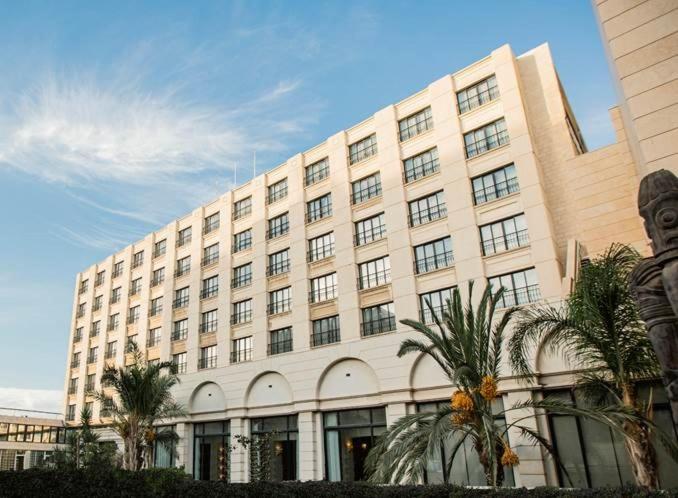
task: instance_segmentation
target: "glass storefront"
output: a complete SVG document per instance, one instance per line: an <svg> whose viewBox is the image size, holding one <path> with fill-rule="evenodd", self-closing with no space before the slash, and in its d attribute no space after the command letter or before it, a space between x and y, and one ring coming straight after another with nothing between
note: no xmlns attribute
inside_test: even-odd
<svg viewBox="0 0 678 498"><path fill-rule="evenodd" d="M271 447L267 453L270 460L270 480L277 481L298 480L299 461L297 415L251 419L251 433L253 441L260 437L264 437L269 433ZM262 455L251 451L250 456L253 466L255 459L262 458Z"/></svg>
<svg viewBox="0 0 678 498"><path fill-rule="evenodd" d="M154 467L159 468L171 468L175 466L175 459L177 451L176 448L176 441L168 441L164 443L160 443L156 440L154 443ZM157 427L157 432L170 431L176 431L176 428L175 424L170 426Z"/></svg>
<svg viewBox="0 0 678 498"><path fill-rule="evenodd" d="M219 421L194 424L194 444L193 477L200 480L219 480L226 481L229 477L229 467L230 425L228 421Z"/></svg>
<svg viewBox="0 0 678 498"><path fill-rule="evenodd" d="M364 464L369 450L374 446L375 438L386 431L386 416L384 407L350 410L333 412L327 412L323 414L323 421L325 444L326 479L330 481L359 481L366 480Z"/></svg>

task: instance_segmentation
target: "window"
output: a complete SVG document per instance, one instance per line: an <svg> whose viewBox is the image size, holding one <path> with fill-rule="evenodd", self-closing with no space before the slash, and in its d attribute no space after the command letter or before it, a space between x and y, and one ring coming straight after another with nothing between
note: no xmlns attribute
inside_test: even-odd
<svg viewBox="0 0 678 498"><path fill-rule="evenodd" d="M134 296L140 293L141 292L141 288L142 280L140 276L139 278L132 280L132 281L129 293L130 296Z"/></svg>
<svg viewBox="0 0 678 498"><path fill-rule="evenodd" d="M361 331L363 337L371 336L385 332L396 330L396 320L393 303L391 302L361 309L362 316Z"/></svg>
<svg viewBox="0 0 678 498"><path fill-rule="evenodd" d="M190 243L192 239L192 227L188 227L183 229L178 232L177 243L177 247L182 247Z"/></svg>
<svg viewBox="0 0 678 498"><path fill-rule="evenodd" d="M357 163L377 154L377 144L376 133L369 136L354 143L349 146L349 162L351 165Z"/></svg>
<svg viewBox="0 0 678 498"><path fill-rule="evenodd" d="M219 243L214 244L204 248L203 251L202 265L203 267L211 265L219 261Z"/></svg>
<svg viewBox="0 0 678 498"><path fill-rule="evenodd" d="M100 331L100 321L95 321L94 323L93 321L90 331L90 337L95 337L99 335Z"/></svg>
<svg viewBox="0 0 678 498"><path fill-rule="evenodd" d="M426 107L426 108L399 121L399 131L400 141L405 141L433 128L433 121L431 107Z"/></svg>
<svg viewBox="0 0 678 498"><path fill-rule="evenodd" d="M526 223L524 213L516 216L493 223L481 226L480 231L483 254L484 256L524 246L528 244L528 236Z"/></svg>
<svg viewBox="0 0 678 498"><path fill-rule="evenodd" d="M330 173L329 166L329 161L327 157L323 159L305 167L305 175L304 179L305 183L305 186L313 185L328 177Z"/></svg>
<svg viewBox="0 0 678 498"><path fill-rule="evenodd" d="M474 195L474 203L478 205L498 199L519 191L519 186L515 166L511 164L486 174L472 179L472 183Z"/></svg>
<svg viewBox="0 0 678 498"><path fill-rule="evenodd" d="M112 399L108 398L104 400L105 401L101 404L100 411L100 418L105 418L110 417L111 412L113 408L113 403Z"/></svg>
<svg viewBox="0 0 678 498"><path fill-rule="evenodd" d="M335 242L334 233L330 231L329 233L319 236L308 241L308 261L311 262L318 261L334 255Z"/></svg>
<svg viewBox="0 0 678 498"><path fill-rule="evenodd" d="M250 196L243 199L239 200L234 203L233 220L237 220L246 216L250 214L252 209L252 200Z"/></svg>
<svg viewBox="0 0 678 498"><path fill-rule="evenodd" d="M200 348L200 353L198 365L198 370L202 369L213 368L217 366L217 348L215 344L211 346Z"/></svg>
<svg viewBox="0 0 678 498"><path fill-rule="evenodd" d="M86 309L86 303L79 303L77 307L77 312L76 317L79 318L83 317L85 315Z"/></svg>
<svg viewBox="0 0 678 498"><path fill-rule="evenodd" d="M217 275L207 278L202 281L200 299L207 299L216 296L218 293L219 286L218 281L218 275Z"/></svg>
<svg viewBox="0 0 678 498"><path fill-rule="evenodd" d="M310 303L317 303L337 298L336 297L337 289L337 281L336 272L330 274L311 279Z"/></svg>
<svg viewBox="0 0 678 498"><path fill-rule="evenodd" d="M75 419L75 412L76 406L75 404L71 404L67 406L66 415L66 421L74 421Z"/></svg>
<svg viewBox="0 0 678 498"><path fill-rule="evenodd" d="M151 347L155 346L159 344L161 339L161 329L162 328L159 327L149 330L147 341L147 347Z"/></svg>
<svg viewBox="0 0 678 498"><path fill-rule="evenodd" d="M173 327L171 339L173 341L184 340L187 338L188 330L188 319L181 320L173 322Z"/></svg>
<svg viewBox="0 0 678 498"><path fill-rule="evenodd" d="M232 340L231 363L238 363L252 360L252 336L249 336L238 339Z"/></svg>
<svg viewBox="0 0 678 498"><path fill-rule="evenodd" d="M103 285L105 278L105 270L102 270L97 273L95 281L95 287L97 287Z"/></svg>
<svg viewBox="0 0 678 498"><path fill-rule="evenodd" d="M153 271L152 275L151 286L154 287L159 285L163 283L165 279L165 268L163 267Z"/></svg>
<svg viewBox="0 0 678 498"><path fill-rule="evenodd" d="M268 315L274 315L291 311L291 287L287 287L269 292Z"/></svg>
<svg viewBox="0 0 678 498"><path fill-rule="evenodd" d="M287 212L268 220L267 239L272 239L283 235L289 233L289 225L288 214Z"/></svg>
<svg viewBox="0 0 678 498"><path fill-rule="evenodd" d="M111 341L106 344L105 355L105 359L110 359L115 357L117 353L117 341Z"/></svg>
<svg viewBox="0 0 678 498"><path fill-rule="evenodd" d="M176 374L181 374L186 373L187 367L187 352L175 354L172 355L172 361L176 369Z"/></svg>
<svg viewBox="0 0 678 498"><path fill-rule="evenodd" d="M220 222L220 216L219 212L210 215L205 217L203 227L203 234L207 234L211 233L219 228Z"/></svg>
<svg viewBox="0 0 678 498"><path fill-rule="evenodd" d="M233 288L239 288L251 284L252 280L252 263L248 263L237 267L233 268L233 274L231 286Z"/></svg>
<svg viewBox="0 0 678 498"><path fill-rule="evenodd" d="M96 347L91 347L88 352L87 363L90 364L94 363L97 361L98 353L98 347L94 346Z"/></svg>
<svg viewBox="0 0 678 498"><path fill-rule="evenodd" d="M299 479L298 467L299 451L299 440L297 415L271 417L251 419L251 432L253 441L258 441L263 437L269 438L274 451L270 451L264 455L259 452L250 452L250 458L259 461L264 458L269 458L269 473L268 478L272 481L291 481Z"/></svg>
<svg viewBox="0 0 678 498"><path fill-rule="evenodd" d="M391 282L390 260L389 255L381 258L363 263L358 266L359 273L358 282L359 289L367 289L387 284Z"/></svg>
<svg viewBox="0 0 678 498"><path fill-rule="evenodd" d="M502 286L506 289L496 305L501 308L530 303L537 301L541 297L538 284L536 270L532 268L495 277L489 278L489 283L495 292Z"/></svg>
<svg viewBox="0 0 678 498"><path fill-rule="evenodd" d="M306 219L306 223L311 223L332 215L332 205L331 192L313 200L307 202Z"/></svg>
<svg viewBox="0 0 678 498"><path fill-rule="evenodd" d="M437 147L433 148L403 161L404 175L404 180L406 184L414 181L431 175L439 171L439 160Z"/></svg>
<svg viewBox="0 0 678 498"><path fill-rule="evenodd" d="M202 313L199 328L199 333L215 333L217 330L217 322L218 324L217 315L217 310L216 309L208 311Z"/></svg>
<svg viewBox="0 0 678 498"><path fill-rule="evenodd" d="M419 295L420 305L421 321L426 324L430 324L434 323L434 316L441 320L443 317L443 312L447 310L447 305L448 301L451 301L454 287L450 287L422 294Z"/></svg>
<svg viewBox="0 0 678 498"><path fill-rule="evenodd" d="M175 298L173 304L174 309L184 308L188 306L189 300L189 287L185 287L175 291Z"/></svg>
<svg viewBox="0 0 678 498"><path fill-rule="evenodd" d="M80 352L74 352L72 355L71 364L71 368L78 368L80 364Z"/></svg>
<svg viewBox="0 0 678 498"><path fill-rule="evenodd" d="M129 309L128 313L128 317L127 324L135 324L139 321L140 315L140 304Z"/></svg>
<svg viewBox="0 0 678 498"><path fill-rule="evenodd" d="M101 310L102 306L103 299L103 295L99 295L95 297L93 304L93 311L97 311Z"/></svg>
<svg viewBox="0 0 678 498"><path fill-rule="evenodd" d="M486 103L494 100L499 97L499 93L495 76L493 75L461 91L457 92L457 99L459 114L463 114Z"/></svg>
<svg viewBox="0 0 678 498"><path fill-rule="evenodd" d="M292 327L286 327L279 329L270 331L270 338L268 348L268 355L274 355L292 351Z"/></svg>
<svg viewBox="0 0 678 498"><path fill-rule="evenodd" d="M142 250L137 252L133 255L133 257L132 268L136 268L142 265L143 264L144 256L144 251Z"/></svg>
<svg viewBox="0 0 678 498"><path fill-rule="evenodd" d="M282 274L289 272L290 268L289 249L285 249L272 254L268 256L267 276L274 276Z"/></svg>
<svg viewBox="0 0 678 498"><path fill-rule="evenodd" d="M121 299L121 294L122 290L121 287L117 287L112 290L110 302L112 304L118 303Z"/></svg>
<svg viewBox="0 0 678 498"><path fill-rule="evenodd" d="M128 353L131 352L133 344L137 344L137 340L138 334L134 334L126 337L126 351L124 351Z"/></svg>
<svg viewBox="0 0 678 498"><path fill-rule="evenodd" d="M339 342L340 340L339 315L328 317L312 321L312 327L311 346L317 346Z"/></svg>
<svg viewBox="0 0 678 498"><path fill-rule="evenodd" d="M466 157L470 159L481 154L509 143L509 138L504 117L494 122L472 131L464 134L464 141L466 153Z"/></svg>
<svg viewBox="0 0 678 498"><path fill-rule="evenodd" d="M154 243L153 258L156 258L166 254L166 238Z"/></svg>
<svg viewBox="0 0 678 498"><path fill-rule="evenodd" d="M86 377L85 392L93 391L95 389L96 375L97 374L88 374Z"/></svg>
<svg viewBox="0 0 678 498"><path fill-rule="evenodd" d="M268 185L267 198L267 204L271 204L276 202L286 197L288 193L288 184L287 177L281 180L269 186Z"/></svg>
<svg viewBox="0 0 678 498"><path fill-rule="evenodd" d="M444 238L425 243L414 247L415 264L414 265L415 273L420 274L451 266L453 262L453 258L451 237Z"/></svg>
<svg viewBox="0 0 678 498"><path fill-rule="evenodd" d="M155 316L161 313L163 309L163 298L162 296L151 300L150 312L150 316Z"/></svg>
<svg viewBox="0 0 678 498"><path fill-rule="evenodd" d="M116 278L122 275L124 267L124 261L121 261L114 264L112 276L114 278Z"/></svg>
<svg viewBox="0 0 678 498"><path fill-rule="evenodd" d="M233 247L232 252L235 253L250 248L252 244L252 236L251 229L248 229L233 235Z"/></svg>
<svg viewBox="0 0 678 498"><path fill-rule="evenodd" d="M352 183L352 196L351 198L352 204L356 204L364 202L370 199L381 195L382 192L380 178L380 173L376 173Z"/></svg>
<svg viewBox="0 0 678 498"><path fill-rule="evenodd" d="M386 228L384 218L384 212L381 213L366 219L355 222L355 226L354 245L359 246L373 242L382 239L386 234Z"/></svg>
<svg viewBox="0 0 678 498"><path fill-rule="evenodd" d="M234 325L239 324L250 322L252 318L252 299L245 300L233 303L232 307L233 307L231 319L231 323Z"/></svg>
<svg viewBox="0 0 678 498"><path fill-rule="evenodd" d="M186 257L179 259L176 266L175 277L179 278L189 273L191 265L191 260L190 256L186 256Z"/></svg>
<svg viewBox="0 0 678 498"><path fill-rule="evenodd" d="M79 294L82 294L86 292L88 288L88 279L84 279L86 280L81 281L79 289Z"/></svg>
<svg viewBox="0 0 678 498"><path fill-rule="evenodd" d="M74 335L73 342L78 342L82 339L83 333L83 327L77 327Z"/></svg>
<svg viewBox="0 0 678 498"><path fill-rule="evenodd" d="M443 218L447 216L447 212L442 190L425 197L409 202L409 218L410 226L413 227L431 222L435 220Z"/></svg>
<svg viewBox="0 0 678 498"><path fill-rule="evenodd" d="M78 377L69 379L68 393L69 395L76 394L77 390L78 381Z"/></svg>
<svg viewBox="0 0 678 498"><path fill-rule="evenodd" d="M233 443L230 438L230 427L228 421L220 421L216 422L198 423L193 425L194 429L194 437L193 446L194 450L193 469L193 479L211 481L219 480L224 481L228 480L229 469L228 460L230 453L229 449Z"/></svg>
<svg viewBox="0 0 678 498"><path fill-rule="evenodd" d="M360 409L323 413L324 442L325 452L326 476L328 481L362 481L368 478L365 466L365 461L368 453L375 444L377 437L386 431L386 416L384 407L374 408Z"/></svg>
<svg viewBox="0 0 678 498"><path fill-rule="evenodd" d="M116 313L109 316L107 329L108 331L112 331L117 330L117 329L119 325L119 313Z"/></svg>

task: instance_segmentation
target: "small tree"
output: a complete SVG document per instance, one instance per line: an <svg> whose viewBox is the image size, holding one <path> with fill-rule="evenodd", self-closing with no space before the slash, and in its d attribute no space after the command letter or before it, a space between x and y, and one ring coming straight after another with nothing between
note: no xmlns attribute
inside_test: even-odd
<svg viewBox="0 0 678 498"><path fill-rule="evenodd" d="M100 468L111 467L115 466L116 449L115 445L100 441L99 435L92 430L91 421L91 411L86 407L81 410L80 419L81 425L79 429L71 430L67 432L65 449L55 447L52 458L52 463L57 469L68 470L79 468Z"/></svg>

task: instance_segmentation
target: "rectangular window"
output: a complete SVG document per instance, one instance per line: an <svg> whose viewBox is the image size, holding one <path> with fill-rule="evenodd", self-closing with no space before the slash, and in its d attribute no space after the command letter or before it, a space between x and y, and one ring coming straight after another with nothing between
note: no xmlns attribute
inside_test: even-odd
<svg viewBox="0 0 678 498"><path fill-rule="evenodd" d="M267 204L271 204L276 202L288 196L288 183L287 178L285 178L269 186L267 190Z"/></svg>
<svg viewBox="0 0 678 498"><path fill-rule="evenodd" d="M88 288L88 279L84 279L86 280L81 281L79 289L79 294L82 294L86 292Z"/></svg>
<svg viewBox="0 0 678 498"><path fill-rule="evenodd" d="M287 212L268 220L267 239L272 239L283 235L289 233L289 223L288 214Z"/></svg>
<svg viewBox="0 0 678 498"><path fill-rule="evenodd" d="M208 311L202 313L199 328L199 333L215 333L217 330L217 310L216 309Z"/></svg>
<svg viewBox="0 0 678 498"><path fill-rule="evenodd" d="M398 122L400 141L405 141L433 128L433 121L431 107L426 107L426 108L401 120Z"/></svg>
<svg viewBox="0 0 678 498"><path fill-rule="evenodd" d="M359 289L367 289L388 284L391 280L391 275L390 260L389 255L381 258L373 260L363 263L358 266L359 273L358 282Z"/></svg>
<svg viewBox="0 0 678 498"><path fill-rule="evenodd" d="M352 165L373 156L377 154L377 144L376 133L369 136L354 143L349 146L349 163Z"/></svg>
<svg viewBox="0 0 678 498"><path fill-rule="evenodd" d="M165 268L163 267L153 271L152 276L151 286L154 287L160 285L164 282L165 278Z"/></svg>
<svg viewBox="0 0 678 498"><path fill-rule="evenodd" d="M114 278L116 278L122 275L124 267L124 261L121 261L114 264L112 276Z"/></svg>
<svg viewBox="0 0 678 498"><path fill-rule="evenodd" d="M249 336L238 339L232 340L231 363L238 363L252 360L252 336Z"/></svg>
<svg viewBox="0 0 678 498"><path fill-rule="evenodd" d="M173 341L184 340L187 338L188 330L188 319L181 320L173 322L173 327L171 339Z"/></svg>
<svg viewBox="0 0 678 498"><path fill-rule="evenodd" d="M117 329L119 325L119 313L116 313L109 316L107 329L108 331L112 331L117 330Z"/></svg>
<svg viewBox="0 0 678 498"><path fill-rule="evenodd" d="M339 342L340 340L339 315L328 317L312 321L312 330L311 343L312 347Z"/></svg>
<svg viewBox="0 0 678 498"><path fill-rule="evenodd" d="M362 316L361 331L363 337L369 336L395 330L396 328L396 320L394 306L392 302L361 309Z"/></svg>
<svg viewBox="0 0 678 498"><path fill-rule="evenodd" d="M129 296L134 296L140 293L142 285L142 280L140 276L139 278L132 280L131 285L129 292Z"/></svg>
<svg viewBox="0 0 678 498"><path fill-rule="evenodd" d="M291 306L292 302L291 297L291 287L284 287L286 288L279 289L269 292L268 315L274 315L291 311Z"/></svg>
<svg viewBox="0 0 678 498"><path fill-rule="evenodd" d="M138 323L140 316L140 304L129 309L128 314L127 324L133 324Z"/></svg>
<svg viewBox="0 0 678 498"><path fill-rule="evenodd" d="M352 196L351 198L352 204L358 204L366 201L370 199L381 195L382 192L380 179L380 175L378 172L357 181L351 183L352 191Z"/></svg>
<svg viewBox="0 0 678 498"><path fill-rule="evenodd" d="M268 255L268 260L267 275L268 277L284 274L289 272L290 268L289 249L285 249L272 254Z"/></svg>
<svg viewBox="0 0 678 498"><path fill-rule="evenodd" d="M268 355L274 355L292 351L292 327L287 327L280 329L270 331L270 338L268 348Z"/></svg>
<svg viewBox="0 0 678 498"><path fill-rule="evenodd" d="M68 394L71 395L76 394L77 390L78 380L78 378L71 378L69 381Z"/></svg>
<svg viewBox="0 0 678 498"><path fill-rule="evenodd" d="M233 220L237 220L251 214L252 208L252 200L251 195L247 197L242 199L235 202L233 210Z"/></svg>
<svg viewBox="0 0 678 498"><path fill-rule="evenodd" d="M453 262L452 244L451 237L446 237L422 244L414 247L415 264L414 265L415 273L420 274L451 266Z"/></svg>
<svg viewBox="0 0 678 498"><path fill-rule="evenodd" d="M147 347L153 347L157 345L159 345L161 338L161 329L162 328L159 327L149 330L147 341Z"/></svg>
<svg viewBox="0 0 678 498"><path fill-rule="evenodd" d="M329 233L319 236L308 241L308 261L311 262L318 261L334 255L335 243L334 232L329 232Z"/></svg>
<svg viewBox="0 0 678 498"><path fill-rule="evenodd" d="M219 245L220 244L216 243L204 248L203 249L202 266L205 267L217 263L219 259Z"/></svg>
<svg viewBox="0 0 678 498"><path fill-rule="evenodd" d="M182 258L177 261L175 275L178 278L188 274L190 272L191 264L191 260L190 256L185 256L187 257Z"/></svg>
<svg viewBox="0 0 678 498"><path fill-rule="evenodd" d="M207 299L216 296L218 293L219 286L218 283L218 275L216 275L205 279L202 281L200 299Z"/></svg>
<svg viewBox="0 0 678 498"><path fill-rule="evenodd" d="M374 216L355 222L355 226L354 245L359 246L379 240L385 237L386 233L386 228L384 218L384 214L383 212Z"/></svg>
<svg viewBox="0 0 678 498"><path fill-rule="evenodd" d="M98 356L98 347L94 346L96 347L93 347L89 348L87 360L88 365L89 364L96 363Z"/></svg>
<svg viewBox="0 0 678 498"><path fill-rule="evenodd" d="M328 157L323 159L305 167L305 176L304 178L305 186L313 185L328 177L330 173Z"/></svg>
<svg viewBox="0 0 678 498"><path fill-rule="evenodd" d="M204 218L203 230L203 234L208 234L213 232L219 228L220 224L220 214L221 213L217 212Z"/></svg>
<svg viewBox="0 0 678 498"><path fill-rule="evenodd" d="M450 287L422 294L419 295L421 318L422 323L430 324L434 323L434 316L442 321L443 317L443 313L447 308L448 301L451 301L454 287Z"/></svg>
<svg viewBox="0 0 678 498"><path fill-rule="evenodd" d="M175 291L175 298L173 304L173 309L178 309L187 307L189 303L189 287L184 287Z"/></svg>
<svg viewBox="0 0 678 498"><path fill-rule="evenodd" d="M86 309L86 303L80 303L79 305L78 303L76 316L77 318L81 318L85 315Z"/></svg>
<svg viewBox="0 0 678 498"><path fill-rule="evenodd" d="M500 308L526 304L537 301L541 298L536 271L534 268L523 270L499 276L489 278L489 283L495 292L501 287L505 289L503 294L496 305Z"/></svg>
<svg viewBox="0 0 678 498"><path fill-rule="evenodd" d="M446 217L447 215L446 205L444 199L443 191L439 191L424 197L409 202L409 222L411 227L413 227L431 222Z"/></svg>
<svg viewBox="0 0 678 498"><path fill-rule="evenodd" d="M156 258L166 254L166 249L167 243L166 239L162 239L154 244L153 257L154 258Z"/></svg>
<svg viewBox="0 0 678 498"><path fill-rule="evenodd" d="M182 247L190 243L192 239L192 227L188 227L183 229L178 232L177 243L177 247Z"/></svg>
<svg viewBox="0 0 678 498"><path fill-rule="evenodd" d="M162 312L163 308L163 298L162 296L151 300L150 312L150 316L154 316L158 315Z"/></svg>
<svg viewBox="0 0 678 498"><path fill-rule="evenodd" d="M132 268L136 268L142 265L143 264L144 256L144 251L142 250L137 252L133 255L133 259Z"/></svg>
<svg viewBox="0 0 678 498"><path fill-rule="evenodd" d="M182 374L186 373L187 367L187 352L172 354L172 361L175 367L177 374Z"/></svg>
<svg viewBox="0 0 678 498"><path fill-rule="evenodd" d="M105 270L102 270L97 273L95 281L95 287L97 287L103 285L105 278Z"/></svg>
<svg viewBox="0 0 678 498"><path fill-rule="evenodd" d="M499 92L495 75L493 75L469 87L457 92L457 101L459 110L459 114L463 114L469 111L494 100L499 97Z"/></svg>
<svg viewBox="0 0 678 498"><path fill-rule="evenodd" d="M252 299L245 300L233 303L232 308L231 324L235 325L240 324L251 322L252 318Z"/></svg>
<svg viewBox="0 0 678 498"><path fill-rule="evenodd" d="M334 299L337 297L337 277L336 272L311 279L310 284L311 284L310 297L309 301L312 303L316 303Z"/></svg>
<svg viewBox="0 0 678 498"><path fill-rule="evenodd" d="M84 327L77 327L74 335L73 342L79 342L81 339L82 341Z"/></svg>
<svg viewBox="0 0 678 498"><path fill-rule="evenodd" d="M216 344L211 346L200 348L200 353L198 365L199 370L203 369L214 368L217 366L217 348Z"/></svg>
<svg viewBox="0 0 678 498"><path fill-rule="evenodd" d="M99 335L100 331L100 321L95 321L94 323L93 321L90 331L90 337L95 337Z"/></svg>
<svg viewBox="0 0 678 498"><path fill-rule="evenodd" d="M233 245L232 252L236 253L249 248L252 246L252 233L250 228L241 232L237 233L233 235Z"/></svg>
<svg viewBox="0 0 678 498"><path fill-rule="evenodd" d="M504 117L496 121L477 129L464 134L464 141L466 153L466 157L469 159L509 143L509 136L506 127Z"/></svg>
<svg viewBox="0 0 678 498"><path fill-rule="evenodd" d="M132 344L137 344L138 346L137 340L138 334L134 334L126 337L126 352L130 352Z"/></svg>
<svg viewBox="0 0 678 498"><path fill-rule="evenodd" d="M111 341L106 344L105 357L106 359L110 359L115 357L117 353L117 341Z"/></svg>
<svg viewBox="0 0 678 498"><path fill-rule="evenodd" d="M66 415L66 421L74 421L75 419L75 415L76 405L72 404L67 406Z"/></svg>
<svg viewBox="0 0 678 498"><path fill-rule="evenodd" d="M71 368L78 368L80 364L80 352L74 352L72 355L71 364Z"/></svg>
<svg viewBox="0 0 678 498"><path fill-rule="evenodd" d="M99 311L102 307L103 299L103 295L99 295L95 297L93 304L93 311Z"/></svg>
<svg viewBox="0 0 678 498"><path fill-rule="evenodd" d="M414 181L431 175L439 171L439 160L437 146L431 149L409 158L403 161L404 175L404 180L406 184Z"/></svg>
<svg viewBox="0 0 678 498"><path fill-rule="evenodd" d="M516 248L525 246L529 243L526 223L524 214L520 214L497 222L481 226L480 230L482 249L485 256L492 254L509 250Z"/></svg>
<svg viewBox="0 0 678 498"><path fill-rule="evenodd" d="M308 224L332 215L332 202L331 193L327 193L327 194L307 202L306 217L306 221Z"/></svg>
<svg viewBox="0 0 678 498"><path fill-rule="evenodd" d="M519 185L515 166L512 164L503 167L483 175L472 179L472 184L474 196L474 203L478 205L498 199L519 191Z"/></svg>
<svg viewBox="0 0 678 498"><path fill-rule="evenodd" d="M252 263L248 263L243 265L233 268L233 274L231 286L233 288L238 288L246 286L251 284L252 280Z"/></svg>

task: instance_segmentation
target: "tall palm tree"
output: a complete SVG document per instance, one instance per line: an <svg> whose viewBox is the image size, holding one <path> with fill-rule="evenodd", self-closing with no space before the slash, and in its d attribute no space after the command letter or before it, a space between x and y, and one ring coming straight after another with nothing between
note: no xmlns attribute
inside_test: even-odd
<svg viewBox="0 0 678 498"><path fill-rule="evenodd" d="M509 347L510 363L517 373L531 379L534 374L530 365L530 355L538 348L550 353L562 353L578 371L576 385L584 395L589 405L596 407L614 405L636 416L622 420L611 419L604 423L623 435L626 449L637 484L651 488L658 487L657 459L652 437L655 433L675 459L678 452L675 442L651 422L652 411L651 400L639 400L637 389L638 382L659 377L659 365L629 290L628 275L639 259L638 253L628 246L615 244L581 270L572 293L562 306L533 307L521 310ZM580 415L587 416L587 411L583 410ZM548 403L543 406L549 411Z"/></svg>
<svg viewBox="0 0 678 498"><path fill-rule="evenodd" d="M139 470L144 464L148 466L152 465L155 442L167 444L179 437L173 430L165 429L159 432L156 425L163 420L186 415L186 411L174 400L171 389L180 382L172 362L160 362L152 365L146 361L135 343L131 342L128 350L133 356L134 362L126 367L106 366L101 381L102 388L112 388L114 396L112 397L103 391L93 392L94 396L107 407L113 419L112 428L123 439L123 468L131 470Z"/></svg>

